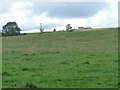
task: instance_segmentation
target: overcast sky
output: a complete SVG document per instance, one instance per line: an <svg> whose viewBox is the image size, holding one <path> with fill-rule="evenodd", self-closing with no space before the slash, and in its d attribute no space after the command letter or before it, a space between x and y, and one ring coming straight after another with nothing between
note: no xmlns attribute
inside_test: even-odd
<svg viewBox="0 0 120 90"><path fill-rule="evenodd" d="M102 2L87 2L64 2L44 2L22 1L16 1L12 2L6 1L0 1L0 27L2 30L2 26L6 24L8 22L13 22L13 21L17 22L18 26L25 32L38 32L40 23L43 23L43 26L46 31L49 31L54 29L55 27L57 30L61 30L65 29L65 25L70 23L73 28L77 28L78 26L98 28L111 27L117 27L118 25L118 1L120 0L102 0Z"/></svg>

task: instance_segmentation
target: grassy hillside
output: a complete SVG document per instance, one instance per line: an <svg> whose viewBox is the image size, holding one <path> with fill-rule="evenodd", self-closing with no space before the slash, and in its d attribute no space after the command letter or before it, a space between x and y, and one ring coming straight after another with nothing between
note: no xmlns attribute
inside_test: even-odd
<svg viewBox="0 0 120 90"><path fill-rule="evenodd" d="M35 88L60 88L62 87L67 88L65 87L74 88L88 88L86 87L93 88L113 88L117 87L118 77L118 39L117 34L118 36L118 31L113 29L111 30L87 31L88 32L55 32L51 33L35 34L29 34L21 36L5 37L3 37L3 44L2 49L3 47L2 55L3 61L3 70L2 74L3 76L2 78L3 88L9 87L20 88L28 88L26 87Z"/></svg>

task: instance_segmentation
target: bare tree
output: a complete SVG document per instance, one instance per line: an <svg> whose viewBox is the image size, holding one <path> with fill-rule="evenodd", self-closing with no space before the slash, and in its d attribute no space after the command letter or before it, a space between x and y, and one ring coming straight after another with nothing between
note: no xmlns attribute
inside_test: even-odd
<svg viewBox="0 0 120 90"><path fill-rule="evenodd" d="M40 33L42 34L44 30L43 26L42 28L42 23L40 23Z"/></svg>

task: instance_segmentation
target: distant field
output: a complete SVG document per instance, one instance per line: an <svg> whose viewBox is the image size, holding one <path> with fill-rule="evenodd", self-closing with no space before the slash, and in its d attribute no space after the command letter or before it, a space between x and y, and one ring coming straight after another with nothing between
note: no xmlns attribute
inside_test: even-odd
<svg viewBox="0 0 120 90"><path fill-rule="evenodd" d="M19 36L7 37L3 37L2 40L2 49L3 47L2 56L2 61L3 67L2 76L3 74L2 80L3 88L117 88L118 82L118 30L113 29L110 29L106 30L99 30L83 32L55 32L51 33L35 34L30 34Z"/></svg>

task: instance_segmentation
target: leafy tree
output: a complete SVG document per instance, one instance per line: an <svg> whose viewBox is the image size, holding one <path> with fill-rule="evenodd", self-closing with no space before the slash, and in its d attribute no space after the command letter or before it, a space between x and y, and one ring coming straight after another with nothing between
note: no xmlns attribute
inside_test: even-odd
<svg viewBox="0 0 120 90"><path fill-rule="evenodd" d="M56 29L54 28L53 32L56 32Z"/></svg>
<svg viewBox="0 0 120 90"><path fill-rule="evenodd" d="M71 31L72 27L71 28L71 24L67 24L66 27L66 31Z"/></svg>
<svg viewBox="0 0 120 90"><path fill-rule="evenodd" d="M20 35L20 32L21 30L18 26L16 22L8 22L7 24L2 27L2 36L13 36Z"/></svg>

